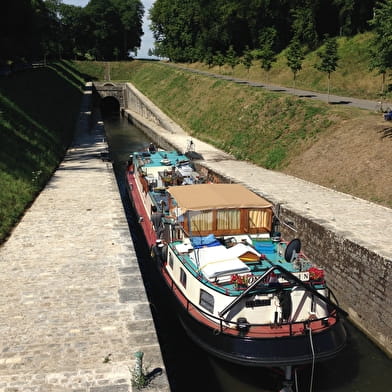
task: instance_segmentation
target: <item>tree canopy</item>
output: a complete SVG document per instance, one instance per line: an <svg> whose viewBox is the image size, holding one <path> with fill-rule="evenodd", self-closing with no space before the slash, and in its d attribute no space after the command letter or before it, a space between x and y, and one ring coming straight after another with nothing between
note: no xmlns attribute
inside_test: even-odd
<svg viewBox="0 0 392 392"><path fill-rule="evenodd" d="M325 44L323 48L319 50L317 54L320 59L320 63L316 64L315 68L322 72L327 73L328 77L328 98L330 93L330 85L331 73L335 71L338 65L339 56L338 55L338 47L337 43L336 38L331 38L326 35L325 40Z"/></svg>
<svg viewBox="0 0 392 392"><path fill-rule="evenodd" d="M297 73L302 69L302 63L305 57L303 51L299 42L296 38L293 38L293 39L288 47L286 54L287 62L287 64L293 73L294 89L295 87Z"/></svg>
<svg viewBox="0 0 392 392"><path fill-rule="evenodd" d="M15 0L5 2L0 13L0 63L36 60L46 58L69 58L109 60L117 60L129 58L129 52L136 52L141 45L142 29L142 21L144 10L141 0L90 0L85 8L64 4L59 0Z"/></svg>
<svg viewBox="0 0 392 392"><path fill-rule="evenodd" d="M286 48L294 38L302 46L313 50L322 42L324 36L352 35L369 29L368 22L372 17L375 0L214 0L156 0L150 12L151 28L156 41L155 54L176 61L187 61L202 60L208 53L226 53L231 46L238 55L242 55L246 50L264 49L268 48L276 53ZM273 46L271 48L267 32L275 31Z"/></svg>
<svg viewBox="0 0 392 392"><path fill-rule="evenodd" d="M372 69L376 69L381 74L383 78L381 94L384 94L385 77L387 72L392 70L392 0L378 1L374 12L373 19L369 22L374 29L375 35L371 48L372 58L370 65Z"/></svg>

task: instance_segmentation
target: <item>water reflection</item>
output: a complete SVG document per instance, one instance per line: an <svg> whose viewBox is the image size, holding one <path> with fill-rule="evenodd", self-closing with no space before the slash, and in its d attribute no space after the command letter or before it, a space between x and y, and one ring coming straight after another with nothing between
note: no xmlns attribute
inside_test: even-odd
<svg viewBox="0 0 392 392"><path fill-rule="evenodd" d="M236 365L211 357L194 344L186 335L171 307L166 288L150 262L150 256L124 191L124 174L125 164L130 153L147 147L150 141L145 135L126 120L117 116L105 119L105 127L111 155L130 226L135 247L143 275L157 329L166 368L173 392L211 391L218 392L267 392L278 391L281 387L282 374L270 369L246 367ZM297 374L298 392L385 392L391 390L388 372L392 370L392 361L367 338L350 324L346 323L349 336L347 348L334 360L315 365L313 376L311 366L304 367Z"/></svg>

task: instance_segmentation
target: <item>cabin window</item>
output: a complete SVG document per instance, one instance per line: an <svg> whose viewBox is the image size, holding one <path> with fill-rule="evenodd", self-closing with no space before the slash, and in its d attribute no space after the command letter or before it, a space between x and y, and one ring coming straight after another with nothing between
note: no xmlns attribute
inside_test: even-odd
<svg viewBox="0 0 392 392"><path fill-rule="evenodd" d="M257 209L250 209L249 212L249 228L265 228L269 229L271 224L271 211L267 209L263 210Z"/></svg>
<svg viewBox="0 0 392 392"><path fill-rule="evenodd" d="M171 269L173 269L173 256L171 252L169 255L169 258L168 263Z"/></svg>
<svg viewBox="0 0 392 392"><path fill-rule="evenodd" d="M200 292L200 296L199 305L201 306L211 313L213 313L214 309L214 297L203 289L201 289Z"/></svg>
<svg viewBox="0 0 392 392"><path fill-rule="evenodd" d="M189 212L190 222L190 228L191 232L195 233L203 231L211 231L213 228L213 215L212 211L199 211L196 213Z"/></svg>
<svg viewBox="0 0 392 392"><path fill-rule="evenodd" d="M187 278L186 274L182 268L180 270L180 281L184 287L185 289L186 287Z"/></svg>
<svg viewBox="0 0 392 392"><path fill-rule="evenodd" d="M226 210L218 210L217 213L217 229L220 230L236 230L240 229L240 210L232 210L228 209Z"/></svg>

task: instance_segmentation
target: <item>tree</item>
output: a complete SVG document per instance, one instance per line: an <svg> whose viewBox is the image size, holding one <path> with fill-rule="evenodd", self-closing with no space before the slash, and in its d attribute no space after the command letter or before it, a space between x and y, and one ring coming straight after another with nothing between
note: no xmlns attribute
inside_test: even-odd
<svg viewBox="0 0 392 392"><path fill-rule="evenodd" d="M316 30L315 25L314 7L312 7L313 0L306 0L303 6L300 6L292 11L293 21L292 25L293 35L302 45L306 45L312 49L316 47L318 39Z"/></svg>
<svg viewBox="0 0 392 392"><path fill-rule="evenodd" d="M211 48L209 48L204 58L204 62L208 65L208 68L211 68L214 62L213 55Z"/></svg>
<svg viewBox="0 0 392 392"><path fill-rule="evenodd" d="M150 10L149 16L151 21L150 27L155 40L155 45L159 51L160 55L168 58L173 61L182 62L191 61L195 56L194 48L198 46L200 30L200 6L197 1L189 0L156 0L153 6ZM198 50L196 56L200 57Z"/></svg>
<svg viewBox="0 0 392 392"><path fill-rule="evenodd" d="M62 55L61 30L61 26L59 18L59 14L61 2L60 0L45 0L45 6L47 10L46 17L43 22L44 24L44 29L45 33L43 39L43 45L45 49L45 55L50 55L57 58L61 59Z"/></svg>
<svg viewBox="0 0 392 392"><path fill-rule="evenodd" d="M227 52L226 53L226 63L231 67L232 71L233 71L235 67L238 63L239 62L233 47L231 44Z"/></svg>
<svg viewBox="0 0 392 392"><path fill-rule="evenodd" d="M266 71L267 75L267 82L269 78L269 73L272 67L272 65L276 60L276 54L274 53L272 49L269 45L265 45L260 49L258 53L258 57L260 60L260 65L263 70Z"/></svg>
<svg viewBox="0 0 392 392"><path fill-rule="evenodd" d="M339 35L348 35L352 33L352 26L353 22L352 18L355 6L355 0L334 0L334 4L338 7L339 13L338 12L339 20Z"/></svg>
<svg viewBox="0 0 392 392"><path fill-rule="evenodd" d="M231 45L237 54L243 53L247 45L251 50L259 48L261 44L259 39L267 30L275 31L274 44L271 48L276 54L288 46L292 38L296 38L304 48L315 48L324 35L328 33L332 36L339 34L339 27L344 32L355 33L362 30L368 19L375 0L269 0L155 0L150 12L151 26L159 51L176 61L191 61L196 56L205 59L208 48L214 53L219 52L226 53Z"/></svg>
<svg viewBox="0 0 392 392"><path fill-rule="evenodd" d="M387 72L392 69L392 0L386 0L383 2L378 2L374 11L373 19L369 22L373 29L375 35L371 46L371 55L370 68L375 69L382 75L381 96L385 95L385 81Z"/></svg>
<svg viewBox="0 0 392 392"><path fill-rule="evenodd" d="M243 56L242 63L245 67L247 70L247 71L249 75L249 71L252 65L253 60L253 56L248 46L246 46Z"/></svg>
<svg viewBox="0 0 392 392"><path fill-rule="evenodd" d="M213 64L218 66L219 67L219 71L220 73L220 69L225 63L225 58L223 54L219 51L213 56Z"/></svg>
<svg viewBox="0 0 392 392"><path fill-rule="evenodd" d="M293 39L288 47L286 54L287 62L287 64L293 73L294 91L296 87L296 78L297 74L302 68L302 61L303 61L305 57L299 41L295 39Z"/></svg>
<svg viewBox="0 0 392 392"><path fill-rule="evenodd" d="M121 43L121 50L119 49L118 56L123 59L129 58L128 57L129 52L136 52L138 47L140 49L141 42L141 38L143 34L142 27L143 21L144 7L140 0L112 0L115 7L120 17L121 23L120 33L122 38Z"/></svg>
<svg viewBox="0 0 392 392"><path fill-rule="evenodd" d="M82 58L107 60L120 59L127 59L130 52L135 52L140 46L143 33L142 28L142 18L144 10L143 6L140 0L90 0L87 6L83 8L64 4L60 4L59 11L59 16L61 27L61 41L65 56L69 58L82 56Z"/></svg>
<svg viewBox="0 0 392 392"><path fill-rule="evenodd" d="M120 42L122 42L122 25L120 16L117 9L111 0L91 0L84 9L89 21L87 34L84 38L86 43L88 43L88 46L85 50L97 60L109 60L113 59L113 48Z"/></svg>
<svg viewBox="0 0 392 392"><path fill-rule="evenodd" d="M328 77L328 100L329 102L330 87L331 73L335 71L337 67L337 65L339 58L337 51L338 47L336 38L331 38L327 36L325 38L325 43L324 48L317 53L320 59L321 59L321 63L315 65L315 68L322 72L327 73Z"/></svg>
<svg viewBox="0 0 392 392"><path fill-rule="evenodd" d="M82 57L83 53L83 49L85 24L83 22L84 18L83 17L84 13L81 7L65 4L60 4L59 12L61 39L61 43L64 57L70 59L72 58L77 59Z"/></svg>
<svg viewBox="0 0 392 392"><path fill-rule="evenodd" d="M267 82L268 80L268 76L273 64L276 60L276 54L273 49L275 42L277 34L276 30L270 27L263 30L263 31L260 35L259 40L260 48L255 50L254 51L254 57L260 61L260 65L263 70L267 72Z"/></svg>

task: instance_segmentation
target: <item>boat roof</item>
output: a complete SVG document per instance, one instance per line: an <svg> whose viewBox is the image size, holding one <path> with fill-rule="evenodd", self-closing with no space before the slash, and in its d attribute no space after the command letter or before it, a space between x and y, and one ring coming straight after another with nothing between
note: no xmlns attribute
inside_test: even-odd
<svg viewBox="0 0 392 392"><path fill-rule="evenodd" d="M175 165L189 163L189 159L184 155L177 151L158 150L158 151L152 153L147 151L140 152L134 153L134 155L143 159L144 159L143 166L145 168L154 168L167 167L168 169Z"/></svg>
<svg viewBox="0 0 392 392"><path fill-rule="evenodd" d="M168 188L168 192L173 196L177 203L177 205L184 212L187 210L199 211L203 210L220 209L249 208L269 208L273 205L266 200L240 184L195 184L190 186L172 186Z"/></svg>

